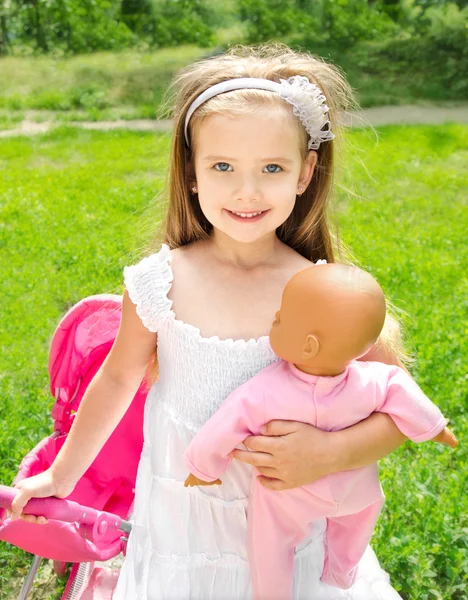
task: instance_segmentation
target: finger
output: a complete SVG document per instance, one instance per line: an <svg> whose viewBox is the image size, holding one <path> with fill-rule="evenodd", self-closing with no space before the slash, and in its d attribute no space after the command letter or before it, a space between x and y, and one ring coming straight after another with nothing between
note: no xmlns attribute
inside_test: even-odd
<svg viewBox="0 0 468 600"><path fill-rule="evenodd" d="M273 420L264 425L261 429L261 434L269 436L282 436L287 435L296 431L302 424L295 421L277 420Z"/></svg>
<svg viewBox="0 0 468 600"><path fill-rule="evenodd" d="M20 519L27 522L36 523L38 518L37 517L33 515L29 515L21 514Z"/></svg>
<svg viewBox="0 0 468 600"><path fill-rule="evenodd" d="M46 524L48 523L48 519L42 516L38 516L40 517L37 517L37 521L35 521L39 524Z"/></svg>
<svg viewBox="0 0 468 600"><path fill-rule="evenodd" d="M284 490L289 488L284 481L275 478L271 478L262 476L258 476L257 480L262 486L271 490Z"/></svg>
<svg viewBox="0 0 468 600"><path fill-rule="evenodd" d="M254 452L235 449L231 454L232 457L245 463L250 464L256 467L263 466L273 466L273 456L269 454L261 452Z"/></svg>
<svg viewBox="0 0 468 600"><path fill-rule="evenodd" d="M278 476L278 469L277 469L273 467L262 467L260 466L255 469L260 473L268 478L271 478L276 479Z"/></svg>
<svg viewBox="0 0 468 600"><path fill-rule="evenodd" d="M19 518L22 512L22 510L29 500L29 496L20 490L13 500L11 506L11 512L12 514L11 519L14 520Z"/></svg>
<svg viewBox="0 0 468 600"><path fill-rule="evenodd" d="M243 442L246 447L250 450L262 452L272 454L275 452L277 444L277 439L266 436L261 435L259 436L250 436L246 438Z"/></svg>

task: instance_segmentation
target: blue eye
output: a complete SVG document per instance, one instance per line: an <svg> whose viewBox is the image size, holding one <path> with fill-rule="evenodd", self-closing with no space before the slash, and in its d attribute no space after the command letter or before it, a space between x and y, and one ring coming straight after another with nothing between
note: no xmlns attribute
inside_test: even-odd
<svg viewBox="0 0 468 600"><path fill-rule="evenodd" d="M219 162L214 165L214 168L219 171L224 172L228 172L230 165L227 163L223 162Z"/></svg>
<svg viewBox="0 0 468 600"><path fill-rule="evenodd" d="M282 169L279 165L274 164L270 164L265 167L268 173L277 173L283 170ZM278 169L276 170L271 170L270 167L273 167L273 169Z"/></svg>

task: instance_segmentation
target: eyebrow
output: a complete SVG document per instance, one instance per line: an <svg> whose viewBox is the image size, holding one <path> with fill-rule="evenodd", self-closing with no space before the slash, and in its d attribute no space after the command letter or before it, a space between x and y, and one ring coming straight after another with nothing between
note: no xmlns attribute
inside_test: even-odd
<svg viewBox="0 0 468 600"><path fill-rule="evenodd" d="M292 164L294 161L285 157L267 157L259 160L259 162L268 163L274 163L278 162L286 164ZM209 155L202 158L204 162L220 161L227 162L236 162L235 158L224 156Z"/></svg>

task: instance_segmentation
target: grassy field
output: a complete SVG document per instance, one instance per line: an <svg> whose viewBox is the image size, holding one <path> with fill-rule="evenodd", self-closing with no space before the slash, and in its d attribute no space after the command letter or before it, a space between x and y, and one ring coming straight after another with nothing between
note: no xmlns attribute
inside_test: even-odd
<svg viewBox="0 0 468 600"><path fill-rule="evenodd" d="M0 69L2 84L0 92L0 130L13 128L26 117L36 121L50 120L67 122L88 120L95 121L125 119L154 118L158 117L163 96L169 82L177 70L197 59L220 51L230 43L242 38L242 30L235 28L218 31L218 47L204 48L185 46L144 53L131 50L119 52L103 52L66 58L55 58L47 56L29 57L0 57ZM438 104L461 98L434 76L428 77L424 69L409 70L394 62L378 55L372 45L368 43L359 45L350 52L317 46L315 53L342 68L356 92L359 103L364 107L394 104Z"/></svg>
<svg viewBox="0 0 468 600"><path fill-rule="evenodd" d="M150 53L139 53L135 51L104 52L61 59L47 57L0 57L0 72L2 76L2 89L0 93L0 130L31 111L45 113L43 118L40 113L34 116L37 121L52 116L59 120L105 120L145 118L156 118L165 91L175 72L183 66L209 53L209 49L192 46L185 46L177 48L169 48Z"/></svg>
<svg viewBox="0 0 468 600"><path fill-rule="evenodd" d="M401 312L410 348L417 358L410 370L427 394L442 407L462 445L455 451L430 443L418 446L408 443L381 463L381 471L387 502L372 543L382 564L390 572L394 586L406 600L463 600L468 586L467 454L465 438L467 432L468 288L466 269L468 262L466 189L468 157L468 126L449 125L438 127L390 127L349 132L335 212L343 239L350 245L361 265L373 273ZM23 455L51 430L47 369L48 345L55 326L68 307L88 294L122 291L122 268L133 261L146 249L161 213L160 195L165 174L169 136L119 131L107 133L61 128L41 137L0 139L0 267L2 274L0 335L3 350L0 357L0 482L9 484ZM10 587L25 570L28 558L19 551L0 542L0 600L14 598Z"/></svg>

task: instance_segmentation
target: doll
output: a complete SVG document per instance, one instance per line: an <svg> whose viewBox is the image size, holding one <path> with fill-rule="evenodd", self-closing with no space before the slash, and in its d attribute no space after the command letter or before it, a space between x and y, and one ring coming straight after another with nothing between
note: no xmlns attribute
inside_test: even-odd
<svg viewBox="0 0 468 600"><path fill-rule="evenodd" d="M442 414L403 369L376 362L356 361L370 349L379 337L385 320L386 306L384 295L378 283L367 273L355 267L339 264L321 264L307 268L290 279L283 293L282 303L270 332L270 344L280 360L266 368L234 391L195 436L184 455L184 461L191 473L184 486L222 483L218 478L230 464L230 454L248 435L258 435L262 425L273 419L302 421L327 431L341 430L366 418L375 411L388 413L402 432L416 443L434 439L455 447L457 443ZM292 597L294 548L307 536L311 520L327 517L325 562L321 578L323 582L342 588L349 588L357 576L357 566L368 544L384 501L378 474L378 465L374 465L329 475L299 488L280 491L269 490L255 481L258 474L254 470L248 509L248 545L254 600L287 600Z"/></svg>

